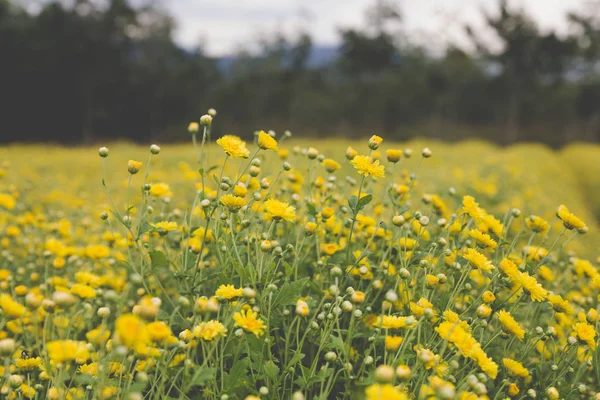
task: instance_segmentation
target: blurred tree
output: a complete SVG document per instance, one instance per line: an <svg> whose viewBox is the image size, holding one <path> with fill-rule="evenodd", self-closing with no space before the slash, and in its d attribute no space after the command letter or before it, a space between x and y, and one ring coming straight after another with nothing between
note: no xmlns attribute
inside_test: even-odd
<svg viewBox="0 0 600 400"><path fill-rule="evenodd" d="M30 14L15 1L0 0L0 102L7 104L2 113L2 141L47 140L76 143L121 137L147 141L151 138L183 138L187 121L196 119L210 106L219 109L218 129L250 138L254 129L293 129L308 134L354 136L377 132L399 140L415 135L451 139L500 133L490 138L504 144L520 140L541 140L556 146L575 139L600 141L600 13L585 11L568 16L574 31L568 36L543 31L522 10L510 8L506 0L499 0L496 13L484 15L488 31L494 33L501 48L482 41L480 33L466 27L476 51L471 53L450 45L441 56L416 44L406 32L399 0L374 0L365 13L366 27L340 29L340 47L330 50L329 61L314 63L314 55L327 49L314 45L310 35L301 31L293 35L275 34L257 39L252 51L243 50L233 57L214 59L206 56L201 48L184 50L173 41L174 21L156 0L83 0L44 2L40 12Z"/></svg>

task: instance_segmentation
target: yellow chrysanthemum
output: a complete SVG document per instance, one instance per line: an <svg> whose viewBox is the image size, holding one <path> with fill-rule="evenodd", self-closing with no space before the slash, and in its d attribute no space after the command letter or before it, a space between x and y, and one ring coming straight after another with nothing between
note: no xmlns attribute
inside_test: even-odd
<svg viewBox="0 0 600 400"><path fill-rule="evenodd" d="M217 144L222 147L225 153L230 156L236 158L245 158L249 157L249 151L246 147L246 143L238 137L233 135L225 135L216 141Z"/></svg>
<svg viewBox="0 0 600 400"><path fill-rule="evenodd" d="M215 320L211 320L206 322L202 322L193 328L193 333L196 338L201 339L207 341L212 341L216 338L226 336L227 330L224 325L220 322Z"/></svg>
<svg viewBox="0 0 600 400"><path fill-rule="evenodd" d="M231 299L242 296L243 292L243 288L236 288L232 285L231 284L227 285L221 284L216 291L215 296L219 298L228 300Z"/></svg>
<svg viewBox="0 0 600 400"><path fill-rule="evenodd" d="M278 151L279 150L277 142L272 136L265 132L261 130L258 135L258 145L261 149Z"/></svg>
<svg viewBox="0 0 600 400"><path fill-rule="evenodd" d="M371 161L370 157L362 155L356 155L350 162L358 172L361 176L370 176L376 179L384 176L385 168L383 165L379 165L379 161L377 160L373 162Z"/></svg>
<svg viewBox="0 0 600 400"><path fill-rule="evenodd" d="M408 396L404 393L400 391L390 384L376 384L369 385L365 390L366 400L407 400Z"/></svg>
<svg viewBox="0 0 600 400"><path fill-rule="evenodd" d="M234 313L233 318L235 322L235 325L241 327L246 331L252 333L256 336L263 336L266 326L263 320L259 318L258 314L251 309L247 309L249 310L244 310Z"/></svg>
<svg viewBox="0 0 600 400"><path fill-rule="evenodd" d="M560 205L556 213L556 214L563 222L564 227L570 230L576 229L579 230L585 228L585 223L579 218L569 211L566 206Z"/></svg>
<svg viewBox="0 0 600 400"><path fill-rule="evenodd" d="M474 266L483 271L487 272L491 272L495 268L491 262L491 261L487 259L484 255L475 250L476 249L468 248L463 255L463 259L464 258L468 261Z"/></svg>
<svg viewBox="0 0 600 400"><path fill-rule="evenodd" d="M268 216L275 220L284 220L288 221L293 222L295 218L295 208L287 203L283 202L274 199L270 199L264 202L264 206Z"/></svg>
<svg viewBox="0 0 600 400"><path fill-rule="evenodd" d="M524 378L528 377L529 375L529 371L519 362L515 360L508 358L503 358L503 365L506 367L510 374Z"/></svg>
<svg viewBox="0 0 600 400"><path fill-rule="evenodd" d="M586 322L577 322L573 328L577 338L584 342L594 351L596 347L595 336L596 338L596 332L593 325L589 324Z"/></svg>
<svg viewBox="0 0 600 400"><path fill-rule="evenodd" d="M236 212L244 206L245 206L247 202L244 198L236 196L229 194L228 194L220 198L220 203L227 207L231 212Z"/></svg>
<svg viewBox="0 0 600 400"><path fill-rule="evenodd" d="M480 247L487 248L494 250L497 248L497 242L491 238L491 236L476 229L471 229L469 232L469 236L474 239L475 239L477 243Z"/></svg>
<svg viewBox="0 0 600 400"><path fill-rule="evenodd" d="M502 310L498 312L499 320L503 327L504 331L510 333L514 335L521 340L523 340L525 335L525 331L519 324L512 316L509 312Z"/></svg>

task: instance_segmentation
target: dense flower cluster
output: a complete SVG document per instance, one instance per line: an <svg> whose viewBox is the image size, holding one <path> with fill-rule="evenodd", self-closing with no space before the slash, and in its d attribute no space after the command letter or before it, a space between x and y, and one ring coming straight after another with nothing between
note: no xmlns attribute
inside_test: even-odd
<svg viewBox="0 0 600 400"><path fill-rule="evenodd" d="M149 154L121 143L118 154L102 147L97 165L88 166L89 151L57 149L50 158L22 156L33 148L0 149L5 158L0 174L0 398L99 399L177 398L182 399L409 399L600 398L597 336L600 287L597 223L578 197L571 176L543 161L525 167L523 154L549 157L545 149L523 147L501 150L470 144L417 152L392 146L379 136L340 150L340 142L317 147L286 146L292 134L258 131L252 144L230 134L211 142L214 115L189 125L196 155L186 147L151 147ZM479 152L488 154L470 161L466 155ZM66 168L80 164L81 174Z"/></svg>

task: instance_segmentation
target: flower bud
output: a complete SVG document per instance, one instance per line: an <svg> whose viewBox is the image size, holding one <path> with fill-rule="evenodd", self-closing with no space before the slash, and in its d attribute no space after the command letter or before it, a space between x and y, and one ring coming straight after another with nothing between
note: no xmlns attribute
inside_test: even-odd
<svg viewBox="0 0 600 400"><path fill-rule="evenodd" d="M200 116L200 125L205 126L211 126L213 117L211 115L207 114Z"/></svg>
<svg viewBox="0 0 600 400"><path fill-rule="evenodd" d="M14 339L10 338L6 339L4 339L0 340L0 355L5 356L9 356L13 354L16 348L16 343Z"/></svg>
<svg viewBox="0 0 600 400"><path fill-rule="evenodd" d="M105 158L109 155L109 149L106 147L100 147L98 151L100 157Z"/></svg>
<svg viewBox="0 0 600 400"><path fill-rule="evenodd" d="M368 144L369 148L373 150L377 150L382 142L383 140L380 136L374 135L369 139Z"/></svg>
<svg viewBox="0 0 600 400"><path fill-rule="evenodd" d="M376 368L375 373L375 379L380 382L392 382L394 378L395 372L393 367L386 365L381 365Z"/></svg>
<svg viewBox="0 0 600 400"><path fill-rule="evenodd" d="M188 126L188 132L193 135L197 133L199 130L199 124L196 122L191 122Z"/></svg>
<svg viewBox="0 0 600 400"><path fill-rule="evenodd" d="M401 365L397 367L395 372L397 377L402 380L406 380L410 379L411 375L411 368L406 365Z"/></svg>

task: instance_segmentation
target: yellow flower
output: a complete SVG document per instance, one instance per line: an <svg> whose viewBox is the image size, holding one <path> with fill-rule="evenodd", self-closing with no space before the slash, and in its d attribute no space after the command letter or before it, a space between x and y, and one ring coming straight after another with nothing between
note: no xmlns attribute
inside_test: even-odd
<svg viewBox="0 0 600 400"><path fill-rule="evenodd" d="M48 356L53 363L58 364L67 361L75 361L80 364L84 363L89 359L90 355L87 347L86 342L69 340L54 340L56 341L51 341L46 344L46 349L48 353Z"/></svg>
<svg viewBox="0 0 600 400"><path fill-rule="evenodd" d="M515 283L523 288L530 296L532 300L537 302L541 302L545 300L548 294L547 290L544 289L541 284L539 284L535 278L526 273L519 272L516 276Z"/></svg>
<svg viewBox="0 0 600 400"><path fill-rule="evenodd" d="M571 230L575 229L580 230L585 227L585 223L580 219L569 211L566 206L560 205L556 213L557 217L562 220L565 228Z"/></svg>
<svg viewBox="0 0 600 400"><path fill-rule="evenodd" d="M386 150L386 156L388 161L393 163L397 163L401 158L403 154L403 151L399 149L390 149Z"/></svg>
<svg viewBox="0 0 600 400"><path fill-rule="evenodd" d="M154 225L155 229L167 233L175 230L179 227L178 226L177 222L162 221L155 224Z"/></svg>
<svg viewBox="0 0 600 400"><path fill-rule="evenodd" d="M242 296L243 292L243 289L241 288L236 289L233 285L227 285L221 284L216 291L215 296L223 299L230 300L230 299Z"/></svg>
<svg viewBox="0 0 600 400"><path fill-rule="evenodd" d="M328 158L328 159L323 160L322 164L325 168L327 172L332 173L340 169L341 165L336 161Z"/></svg>
<svg viewBox="0 0 600 400"><path fill-rule="evenodd" d="M189 133L194 134L198 132L199 130L199 123L197 122L190 122L188 126L188 131Z"/></svg>
<svg viewBox="0 0 600 400"><path fill-rule="evenodd" d="M15 200L11 195L0 193L0 206L6 209L10 210L14 209L16 205L16 201Z"/></svg>
<svg viewBox="0 0 600 400"><path fill-rule="evenodd" d="M284 220L288 221L293 222L295 218L295 208L287 203L283 202L274 199L270 199L264 202L264 206L267 213L272 219L277 220Z"/></svg>
<svg viewBox="0 0 600 400"><path fill-rule="evenodd" d="M432 288L437 286L439 283L440 279L436 276L429 274L427 274L426 277L426 285L428 288Z"/></svg>
<svg viewBox="0 0 600 400"><path fill-rule="evenodd" d="M86 333L86 339L91 343L100 346L105 344L110 337L110 333L108 329L101 325L96 328L91 330Z"/></svg>
<svg viewBox="0 0 600 400"><path fill-rule="evenodd" d="M94 298L96 297L96 293L94 289L87 285L77 283L73 285L71 289L71 293L72 293L83 299L89 299Z"/></svg>
<svg viewBox="0 0 600 400"><path fill-rule="evenodd" d="M384 315L375 317L373 322L373 326L378 327L385 329L393 329L410 328L416 321L414 317Z"/></svg>
<svg viewBox="0 0 600 400"><path fill-rule="evenodd" d="M479 347L474 350L472 354L472 358L477 362L481 370L483 370L490 378L495 379L497 376L498 370L498 366L491 358L487 356L483 350Z"/></svg>
<svg viewBox="0 0 600 400"><path fill-rule="evenodd" d="M17 318L21 317L25 315L26 309L23 305L13 300L11 296L7 294L0 294L0 309L2 310L3 314L10 318Z"/></svg>
<svg viewBox="0 0 600 400"><path fill-rule="evenodd" d="M498 312L499 321L503 326L504 332L511 333L521 340L523 340L525 335L525 331L512 316L509 312L502 310Z"/></svg>
<svg viewBox="0 0 600 400"><path fill-rule="evenodd" d="M486 272L491 272L495 268L492 264L490 260L487 259L484 255L480 253L476 250L469 247L462 256L473 265L479 269Z"/></svg>
<svg viewBox="0 0 600 400"><path fill-rule="evenodd" d="M144 321L137 316L132 314L123 314L116 319L115 326L116 339L119 343L127 347L134 349L141 345L148 343L151 340Z"/></svg>
<svg viewBox="0 0 600 400"><path fill-rule="evenodd" d="M6 209L11 210L15 208L16 202L14 198L11 195L0 193L0 206Z"/></svg>
<svg viewBox="0 0 600 400"><path fill-rule="evenodd" d="M33 399L36 395L36 390L32 387L27 385L27 384L23 384L20 386L21 394L22 396L29 399Z"/></svg>
<svg viewBox="0 0 600 400"><path fill-rule="evenodd" d="M129 160L128 163L128 170L132 175L138 173L142 166L142 162L137 161L133 160Z"/></svg>
<svg viewBox="0 0 600 400"><path fill-rule="evenodd" d="M286 149L280 149L278 153L278 156L283 160L287 159L289 155L289 151Z"/></svg>
<svg viewBox="0 0 600 400"><path fill-rule="evenodd" d="M246 187L239 184L234 186L233 191L234 195L240 197L245 197L247 194L248 190Z"/></svg>
<svg viewBox="0 0 600 400"><path fill-rule="evenodd" d="M482 295L482 301L487 304L489 304L495 301L496 298L494 294L490 291L485 291Z"/></svg>
<svg viewBox="0 0 600 400"><path fill-rule="evenodd" d="M150 195L154 196L158 198L169 198L173 195L168 184L164 183L156 183L152 184L149 191Z"/></svg>
<svg viewBox="0 0 600 400"><path fill-rule="evenodd" d="M196 338L201 339L207 341L212 341L217 338L221 336L221 337L226 336L227 330L221 322L214 320L209 321L200 323L193 328L193 333Z"/></svg>
<svg viewBox="0 0 600 400"><path fill-rule="evenodd" d="M483 219L484 215L483 211L479 207L479 205L472 196L464 196L462 203L464 212L474 219L476 224L479 224Z"/></svg>
<svg viewBox="0 0 600 400"><path fill-rule="evenodd" d="M263 335L266 327L265 323L258 316L252 309L247 309L249 310L244 310L234 313L233 317L236 326L238 326L242 328L248 332L255 334L257 337Z"/></svg>
<svg viewBox="0 0 600 400"><path fill-rule="evenodd" d="M368 144L369 148L373 150L375 150L379 147L383 140L380 136L374 135L369 139Z"/></svg>
<svg viewBox="0 0 600 400"><path fill-rule="evenodd" d="M366 396L366 400L407 400L408 396L390 384L380 384L376 383L367 387L365 391Z"/></svg>
<svg viewBox="0 0 600 400"><path fill-rule="evenodd" d="M399 246L401 250L407 251L408 250L412 250L418 246L418 242L414 239L410 238L403 238L405 237L399 239Z"/></svg>
<svg viewBox="0 0 600 400"><path fill-rule="evenodd" d="M262 130L261 130L258 135L258 145L261 149L279 151L278 146L276 141L273 137Z"/></svg>
<svg viewBox="0 0 600 400"><path fill-rule="evenodd" d="M383 165L379 165L379 160L372 162L368 156L356 155L350 162L358 172L361 176L370 176L376 179L384 176L385 167Z"/></svg>
<svg viewBox="0 0 600 400"><path fill-rule="evenodd" d="M310 311L308 304L304 300L300 299L298 299L296 303L296 314L303 317L308 315Z"/></svg>
<svg viewBox="0 0 600 400"><path fill-rule="evenodd" d="M32 370L39 367L41 365L42 361L43 360L39 357L36 357L32 358L27 358L23 359L21 358L17 359L15 363L16 367L22 370Z"/></svg>
<svg viewBox="0 0 600 400"><path fill-rule="evenodd" d="M518 395L520 391L518 387L515 383L510 383L508 387L508 392L509 396L514 397Z"/></svg>
<svg viewBox="0 0 600 400"><path fill-rule="evenodd" d="M386 350L391 351L397 351L401 344L403 340L403 337L399 336L391 336L389 335L385 337L385 346Z"/></svg>
<svg viewBox="0 0 600 400"><path fill-rule="evenodd" d="M510 280L514 282L520 272L516 264L510 260L506 258L499 263L500 270L506 275L510 278Z"/></svg>
<svg viewBox="0 0 600 400"><path fill-rule="evenodd" d="M569 301L562 298L562 296L556 294L552 294L547 296L548 303L551 305L556 312L568 314L572 314L575 312Z"/></svg>
<svg viewBox="0 0 600 400"><path fill-rule="evenodd" d="M249 154L249 151L246 147L246 143L236 136L232 135L225 135L216 141L217 144L222 147L226 154L232 157L237 158L248 158Z"/></svg>
<svg viewBox="0 0 600 400"><path fill-rule="evenodd" d="M509 358L503 358L503 363L505 367L506 367L510 374L524 378L528 377L529 375L529 371L519 362Z"/></svg>
<svg viewBox="0 0 600 400"><path fill-rule="evenodd" d="M595 340L596 332L593 326L585 322L577 322L573 328L575 332L577 338L584 342L593 350L595 350L596 346Z"/></svg>
<svg viewBox="0 0 600 400"><path fill-rule="evenodd" d="M545 220L539 216L531 215L526 220L526 224L533 232L545 234L548 231L549 227L549 223Z"/></svg>
<svg viewBox="0 0 600 400"><path fill-rule="evenodd" d="M235 213L236 212L244 206L246 205L246 201L244 198L236 196L229 194L228 194L220 198L221 205L222 204L227 207L230 211Z"/></svg>
<svg viewBox="0 0 600 400"><path fill-rule="evenodd" d="M348 160L351 160L358 155L357 151L350 146L346 149L345 155Z"/></svg>
<svg viewBox="0 0 600 400"><path fill-rule="evenodd" d="M491 236L476 229L471 229L469 232L469 236L477 241L477 242L481 247L486 248L493 250L497 249L497 242L491 238Z"/></svg>
<svg viewBox="0 0 600 400"><path fill-rule="evenodd" d="M540 277L541 278L545 281L550 282L554 280L555 279L555 275L553 271L548 267L544 265L539 268L537 272Z"/></svg>
<svg viewBox="0 0 600 400"><path fill-rule="evenodd" d="M171 337L172 337L172 333L170 328L165 322L161 321L155 321L147 324L146 329L151 340L155 342L162 342Z"/></svg>

